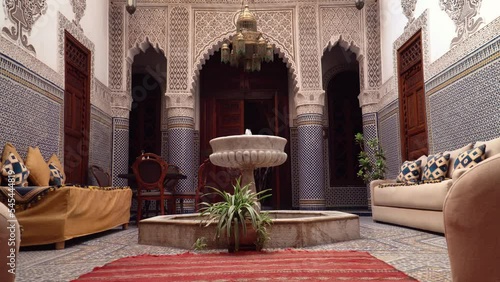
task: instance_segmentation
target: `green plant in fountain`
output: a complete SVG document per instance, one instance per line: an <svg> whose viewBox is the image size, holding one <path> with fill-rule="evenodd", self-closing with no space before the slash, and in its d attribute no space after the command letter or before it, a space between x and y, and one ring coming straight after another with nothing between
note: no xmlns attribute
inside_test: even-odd
<svg viewBox="0 0 500 282"><path fill-rule="evenodd" d="M206 226L216 222L216 232L215 236L217 240L220 238L221 234L225 233L229 243L230 237L234 238L234 250L238 252L240 245L240 234L244 236L247 234L247 224L253 228L257 234L257 240L254 242L257 250L261 250L265 242L270 238L266 227L271 224L271 219L268 213L260 211L259 202L272 194L266 194L270 189L265 190L258 192L252 192L250 184L241 186L241 178L238 178L233 186L234 190L233 194L223 191L213 187L207 187L214 191L212 193L220 196L222 201L214 203L202 202L201 217L206 217Z"/></svg>
<svg viewBox="0 0 500 282"><path fill-rule="evenodd" d="M204 237L199 237L195 242L192 247L195 251L198 251L206 249L208 245L207 244L207 239Z"/></svg>
<svg viewBox="0 0 500 282"><path fill-rule="evenodd" d="M369 183L373 180L378 179L384 179L385 175L386 168L386 158L377 138L372 139L366 141L366 144L370 149L373 153L373 155L369 154L365 149L365 141L364 137L362 133L357 133L355 136L355 142L360 146L361 150L358 156L359 168L357 175L358 177L362 178L365 183Z"/></svg>

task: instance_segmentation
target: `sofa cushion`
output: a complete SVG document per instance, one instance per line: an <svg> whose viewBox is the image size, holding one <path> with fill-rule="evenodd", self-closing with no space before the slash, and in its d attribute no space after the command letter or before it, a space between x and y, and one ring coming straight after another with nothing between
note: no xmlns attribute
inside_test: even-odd
<svg viewBox="0 0 500 282"><path fill-rule="evenodd" d="M480 146L466 151L459 155L455 161L454 165L454 169L469 168L470 168L476 165L480 162L485 159L485 151L486 145L484 144Z"/></svg>
<svg viewBox="0 0 500 282"><path fill-rule="evenodd" d="M421 160L418 160L414 161L405 161L401 167L400 172L397 178L398 183L399 182L417 182L420 180L421 170Z"/></svg>
<svg viewBox="0 0 500 282"><path fill-rule="evenodd" d="M438 183L434 183L406 186L385 186L383 189L378 186L374 188L372 198L374 205L381 206L385 206L405 208L420 209L442 211L444 200L448 191L452 184L452 180L448 179Z"/></svg>
<svg viewBox="0 0 500 282"><path fill-rule="evenodd" d="M4 178L4 183L10 184L11 182L15 186L27 186L27 182L29 174L29 170L27 168L24 164L22 160L17 158L14 153L11 152L8 157L5 161L2 166L2 175ZM12 177L14 180L9 181Z"/></svg>
<svg viewBox="0 0 500 282"><path fill-rule="evenodd" d="M2 161L1 159L2 164L5 163L6 160L9 159L9 154L12 153L13 153L17 160L22 160L21 156L19 154L16 149L11 143L7 142L4 146L2 156Z"/></svg>
<svg viewBox="0 0 500 282"><path fill-rule="evenodd" d="M63 185L65 181L64 182L64 177L61 172L54 163L50 163L48 167L49 167L50 171L50 178L49 185L55 185L60 186L58 185Z"/></svg>
<svg viewBox="0 0 500 282"><path fill-rule="evenodd" d="M484 144L485 145L486 145L485 157L486 159L494 155L499 154L500 154L500 137L498 138L487 141L479 141L475 143L475 147L478 147Z"/></svg>
<svg viewBox="0 0 500 282"><path fill-rule="evenodd" d="M49 159L47 162L48 165L52 164L53 165L58 169L62 177L62 181L61 185L65 184L66 179L67 179L64 171L64 167L61 163L59 159L56 154L53 154Z"/></svg>
<svg viewBox="0 0 500 282"><path fill-rule="evenodd" d="M38 186L45 186L49 185L50 174L50 170L48 165L46 164L44 159L40 151L39 147L34 147L36 148L29 147L25 162L26 167L30 171L29 180L31 185Z"/></svg>
<svg viewBox="0 0 500 282"><path fill-rule="evenodd" d="M450 159L449 163L450 165L448 169L448 174L447 172L446 178L452 178L454 168L453 164L454 164L457 157L462 153L468 150L473 148L472 143L470 143L458 149L451 151L445 151L444 154L450 153Z"/></svg>
<svg viewBox="0 0 500 282"><path fill-rule="evenodd" d="M444 179L447 175L449 164L450 154L438 153L440 154L430 155L426 165L422 174L422 180Z"/></svg>

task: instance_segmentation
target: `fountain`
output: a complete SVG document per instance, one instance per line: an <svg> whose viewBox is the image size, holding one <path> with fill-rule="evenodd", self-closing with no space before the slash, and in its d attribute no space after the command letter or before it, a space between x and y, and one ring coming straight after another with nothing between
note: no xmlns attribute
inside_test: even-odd
<svg viewBox="0 0 500 282"><path fill-rule="evenodd" d="M306 247L356 239L360 238L359 227L359 219L357 215L334 211L293 211L279 210L269 212L273 222L268 229L271 239L265 244L263 248L273 248ZM213 152L210 156L210 161L219 166L242 169L242 186L250 184L253 192L255 192L254 177L253 173L255 168L277 166L283 164L286 160L287 156L284 150L287 140L281 137L264 135L252 135L247 130L247 134L221 137L210 140ZM139 224L139 243L144 244L175 247L189 249L198 238L204 237L208 239L206 248L226 248L224 233L218 242L214 238L216 223L207 226L200 224L201 217L197 214L159 216L143 220Z"/></svg>

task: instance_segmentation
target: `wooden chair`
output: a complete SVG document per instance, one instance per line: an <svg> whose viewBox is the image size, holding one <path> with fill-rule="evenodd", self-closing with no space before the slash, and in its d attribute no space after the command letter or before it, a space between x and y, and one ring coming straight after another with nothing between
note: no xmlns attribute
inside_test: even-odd
<svg viewBox="0 0 500 282"><path fill-rule="evenodd" d="M94 165L93 165L89 168L91 168L91 171L97 182L99 187L108 187L112 185L110 174L105 171L104 170L104 169L98 166Z"/></svg>
<svg viewBox="0 0 500 282"><path fill-rule="evenodd" d="M175 199L173 193L165 190L164 183L168 166L166 162L162 160L160 156L152 153L146 153L137 157L132 167L133 173L135 174L137 183L137 201L138 205L137 210L137 223L142 219L142 210L143 202L147 200L159 201L160 205L160 211L161 215L164 215L165 207L164 209L165 200L170 201L172 205L168 204L169 211L175 210Z"/></svg>
<svg viewBox="0 0 500 282"><path fill-rule="evenodd" d="M173 193L175 201L179 200L180 208L180 212L184 214L184 200L188 199L195 200L196 196L195 192L180 192L176 191L176 186L179 180L180 179L167 179L165 183L165 188L166 186L167 191ZM170 173L179 173L181 172L178 166L171 164L168 165L168 170L166 170ZM196 207L195 205L195 209L196 211Z"/></svg>
<svg viewBox="0 0 500 282"><path fill-rule="evenodd" d="M209 157L203 161L199 167L198 172L198 185L196 190L195 207L196 211L198 211L200 207L201 202L213 203L222 200L217 197L209 187L213 187L224 190L232 189L232 185L234 185L237 178L241 176L241 171L237 169L225 168L218 167L211 163Z"/></svg>

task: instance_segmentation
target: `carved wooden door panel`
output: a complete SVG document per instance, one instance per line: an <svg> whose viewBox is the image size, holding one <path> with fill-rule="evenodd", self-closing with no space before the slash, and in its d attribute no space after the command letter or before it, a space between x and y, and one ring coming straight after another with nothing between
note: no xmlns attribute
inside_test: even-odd
<svg viewBox="0 0 500 282"><path fill-rule="evenodd" d="M421 155L428 154L427 125L426 120L425 97L421 37L420 31L398 50L399 98L402 160L413 160L419 158Z"/></svg>
<svg viewBox="0 0 500 282"><path fill-rule="evenodd" d="M89 146L90 103L90 62L91 52L82 45L68 33L66 33L65 42L65 84L64 107L64 169L67 177L66 182L71 183L85 184L87 181Z"/></svg>

